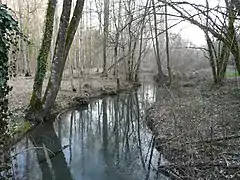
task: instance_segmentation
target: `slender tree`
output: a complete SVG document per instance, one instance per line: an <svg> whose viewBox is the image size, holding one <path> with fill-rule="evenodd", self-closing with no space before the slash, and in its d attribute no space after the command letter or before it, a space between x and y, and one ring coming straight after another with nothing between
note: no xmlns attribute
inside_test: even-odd
<svg viewBox="0 0 240 180"><path fill-rule="evenodd" d="M165 6L165 33L166 39L165 37L166 41L166 50L167 66L168 72L169 82L170 87L172 84L172 75L171 68L170 55L169 40L168 24L168 8L166 3Z"/></svg>
<svg viewBox="0 0 240 180"><path fill-rule="evenodd" d="M156 1L152 0L153 13L154 21L154 35L155 45L154 49L155 49L156 58L158 69L158 80L161 84L164 80L165 82L165 76L162 69L162 64L161 60L159 47L160 47L158 36L157 17L156 11L155 2Z"/></svg>
<svg viewBox="0 0 240 180"><path fill-rule="evenodd" d="M102 71L103 76L107 76L107 48L108 42L109 26L109 0L104 0L104 25L103 32L104 30L103 45L103 73Z"/></svg>

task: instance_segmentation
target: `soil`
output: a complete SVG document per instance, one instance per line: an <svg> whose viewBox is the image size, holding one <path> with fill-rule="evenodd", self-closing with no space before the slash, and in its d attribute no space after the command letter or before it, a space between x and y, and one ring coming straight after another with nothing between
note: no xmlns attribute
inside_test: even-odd
<svg viewBox="0 0 240 180"><path fill-rule="evenodd" d="M162 88L158 93L158 103L154 104L148 111L147 116L147 122L149 127L157 137L156 146L166 159L168 163L159 166L159 171L174 179L240 179L240 129L240 90L239 82L234 78L226 80L223 85L218 87L211 84L213 82L205 81L197 84L196 81L183 83L181 87L172 89Z"/></svg>
<svg viewBox="0 0 240 180"><path fill-rule="evenodd" d="M82 78L74 78L72 82L68 79L62 79L61 87L56 100L54 111L60 111L60 110L78 103L85 103L82 101L87 101L94 97L98 97L102 95L111 94L116 94L117 92L122 90L134 88L137 84L131 84L125 81L120 82L119 91L117 88L117 81L112 78L105 78L98 75L93 75L89 76L86 76ZM26 109L30 100L33 84L33 78L18 77L13 80L10 80L9 83L13 88L10 94L9 99L9 107L11 112L16 116L20 117L24 115L24 109ZM43 87L43 93L46 86L46 80Z"/></svg>

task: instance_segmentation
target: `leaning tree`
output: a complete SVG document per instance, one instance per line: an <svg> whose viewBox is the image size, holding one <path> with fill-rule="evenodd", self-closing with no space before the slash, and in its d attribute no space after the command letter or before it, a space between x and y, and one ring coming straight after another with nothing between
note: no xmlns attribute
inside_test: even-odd
<svg viewBox="0 0 240 180"><path fill-rule="evenodd" d="M63 72L65 65L69 52L71 46L81 18L84 5L84 0L77 0L73 13L70 19L72 7L72 0L63 0L63 6L59 24L58 29L58 33L57 37L51 66L50 75L44 95L44 96L41 95L43 82L46 72L46 55L50 50L50 46L46 48L42 55L40 50L38 60L37 72L34 83L33 93L26 116L27 119L41 121L48 118L51 113L52 106L54 105L61 83ZM42 41L43 43L49 40L48 38L52 39L52 30L53 16L55 8L55 0L49 0L47 15L46 19L49 19L45 23L45 32L44 37ZM49 45L49 42L45 43Z"/></svg>

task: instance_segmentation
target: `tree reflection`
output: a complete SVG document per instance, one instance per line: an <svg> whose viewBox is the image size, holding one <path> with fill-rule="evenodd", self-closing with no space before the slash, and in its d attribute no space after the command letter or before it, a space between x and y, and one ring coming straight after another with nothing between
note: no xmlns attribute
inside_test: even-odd
<svg viewBox="0 0 240 180"><path fill-rule="evenodd" d="M110 165L108 153L108 118L107 107L107 103L106 99L103 99L102 105L103 107L103 111L102 128L102 133L103 145L102 143L103 156L105 164L105 171L107 177L109 173L109 171Z"/></svg>
<svg viewBox="0 0 240 180"><path fill-rule="evenodd" d="M144 122L145 114L145 109L150 102L154 99L156 93L146 86L139 92L135 91L119 95L113 98L104 98L91 103L83 109L79 108L69 113L63 118L58 120L55 125L57 130L58 138L55 132L52 123L42 125L35 130L32 134L32 139L35 147L45 147L55 154L54 157L49 151L37 150L37 156L42 173L42 179L62 179L66 180L70 179L95 180L133 180L152 179L153 166L157 165L158 155L155 151L152 135L148 131ZM62 149L66 144L70 144L70 147L64 150L65 158ZM71 175L67 162L71 164Z"/></svg>
<svg viewBox="0 0 240 180"><path fill-rule="evenodd" d="M39 125L31 134L31 139L34 145L34 147L37 147L36 151L37 155L38 162L42 172L42 179L47 180L57 179L71 180L72 178L63 153L61 144L54 130L53 125L52 123L44 123L46 124Z"/></svg>
<svg viewBox="0 0 240 180"><path fill-rule="evenodd" d="M118 95L115 101L114 99L114 117L115 121L113 129L115 137L115 147L114 151L116 160L116 164L118 167L119 163L119 157L120 159L119 152L120 154L119 149L119 113L118 108L119 110L118 105L119 101L119 97Z"/></svg>

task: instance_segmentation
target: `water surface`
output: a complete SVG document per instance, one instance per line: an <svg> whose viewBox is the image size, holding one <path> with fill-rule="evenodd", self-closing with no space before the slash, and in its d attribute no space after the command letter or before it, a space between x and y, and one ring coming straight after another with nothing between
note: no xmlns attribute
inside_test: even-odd
<svg viewBox="0 0 240 180"><path fill-rule="evenodd" d="M72 110L67 110L59 115L54 123L46 123L40 126L30 133L13 148L12 155L16 155L12 163L14 179L25 180L36 180L41 179L46 180L50 180L54 179L59 180L144 180L167 179L156 172L157 166L162 163L163 159L159 153L154 148L154 139L150 131L146 126L145 118L146 110L156 99L156 88L152 85L143 85L140 89L118 95L118 96L102 98L91 102L88 106L79 108Z"/></svg>

